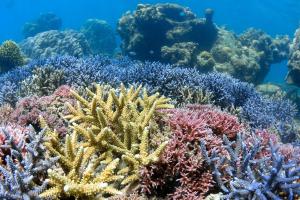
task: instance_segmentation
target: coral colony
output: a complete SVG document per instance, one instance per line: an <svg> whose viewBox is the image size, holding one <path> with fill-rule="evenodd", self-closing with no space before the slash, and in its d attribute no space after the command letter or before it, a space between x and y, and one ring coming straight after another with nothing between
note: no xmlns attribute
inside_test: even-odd
<svg viewBox="0 0 300 200"><path fill-rule="evenodd" d="M271 64L290 58L287 82L298 85L299 58L299 29L289 49L290 41L285 35L274 38L259 30L251 29L237 36L232 32L213 24L213 10L207 8L204 19L199 18L188 9L174 4L138 5L136 12L123 15L118 24L118 31L122 40L122 52L124 56L115 55L116 40L112 29L104 20L90 19L79 30L60 30L62 22L60 18L51 13L44 14L38 19L25 25L23 31L25 38L19 45L12 41L6 41L0 47L0 122L0 198L5 200L72 199L92 200L97 199L164 199L179 200L224 199L291 200L300 198L300 142L297 95L292 98L282 88L270 85L261 85L256 89L268 72ZM157 28L153 33L152 25Z"/></svg>

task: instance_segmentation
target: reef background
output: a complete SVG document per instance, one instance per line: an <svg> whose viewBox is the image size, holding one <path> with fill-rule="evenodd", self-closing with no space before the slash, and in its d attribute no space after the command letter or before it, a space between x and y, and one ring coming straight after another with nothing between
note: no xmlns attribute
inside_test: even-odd
<svg viewBox="0 0 300 200"><path fill-rule="evenodd" d="M55 13L63 19L63 27L78 29L87 18L97 18L105 20L115 28L118 20L127 10L135 10L137 3L177 3L181 5L190 7L197 16L202 17L204 9L209 7L215 10L214 22L219 25L223 25L238 34L250 27L264 30L269 35L274 36L277 34L286 34L292 37L299 24L300 12L300 1L292 0L284 0L280 1L268 0L261 1L259 0L245 1L223 0L191 0L187 1L179 0L163 0L159 1L155 0L132 0L128 1L122 0L101 1L97 0L66 0L62 1L58 0L6 0L0 2L0 28L1 26L0 39L1 44L6 39L11 39L17 41L23 40L22 34L20 30L24 23L32 20L42 13L51 12ZM272 66L270 73L266 78L265 82L270 82L283 83L287 70L285 62Z"/></svg>

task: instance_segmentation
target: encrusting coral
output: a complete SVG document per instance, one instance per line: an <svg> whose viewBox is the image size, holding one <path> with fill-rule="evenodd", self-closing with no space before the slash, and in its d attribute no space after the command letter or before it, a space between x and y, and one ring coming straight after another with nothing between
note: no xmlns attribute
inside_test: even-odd
<svg viewBox="0 0 300 200"><path fill-rule="evenodd" d="M126 186L134 185L140 179L140 168L155 162L157 162L167 143L163 142L156 149L152 149L150 143L150 125L158 113L158 110L165 109L173 107L167 98L159 96L159 93L148 97L147 90L142 90L141 86L137 88L132 87L127 90L122 84L119 90L111 89L105 89L110 87L96 85L96 92L87 89L87 98L85 99L76 92L72 91L73 96L77 99L77 107L67 103L70 113L65 117L72 125L73 133L66 136L64 145L60 143L58 135L55 131L47 131L48 135L51 139L46 144L49 153L53 156L60 156L58 170L49 171L50 182L53 186L40 195L43 197L49 197L53 198L65 196L85 199L99 197L106 194L110 195L120 193L120 190ZM46 122L41 120L43 126L47 127ZM113 185L106 185L112 181ZM97 167L104 164L106 166Z"/></svg>

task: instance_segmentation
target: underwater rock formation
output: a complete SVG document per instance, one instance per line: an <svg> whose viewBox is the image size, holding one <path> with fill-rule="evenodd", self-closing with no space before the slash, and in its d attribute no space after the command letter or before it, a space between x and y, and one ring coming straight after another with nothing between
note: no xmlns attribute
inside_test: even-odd
<svg viewBox="0 0 300 200"><path fill-rule="evenodd" d="M11 70L17 66L19 66L25 64L25 60L20 49L16 43L12 41L4 41L0 47L0 73L6 72L10 70Z"/></svg>
<svg viewBox="0 0 300 200"><path fill-rule="evenodd" d="M114 51L117 46L115 33L112 28L106 21L97 19L88 19L83 25L81 28L80 32L84 34L87 40L92 53L93 54L106 54L111 55L115 52Z"/></svg>
<svg viewBox="0 0 300 200"><path fill-rule="evenodd" d="M189 47L193 45L196 51L205 50L210 50L217 37L217 29L212 21L213 11L209 9L206 12L206 19L197 18L195 14L191 12L191 10L175 4L158 4L154 5L146 4L139 4L136 11L133 13L127 13L119 20L118 31L122 39L122 48L123 52L133 58L144 60L159 60L170 61L170 58L174 58L173 63L177 62L176 56L183 53L180 58L183 59L192 50L185 50L181 53L180 49L184 46Z"/></svg>
<svg viewBox="0 0 300 200"><path fill-rule="evenodd" d="M32 22L27 22L23 27L23 28L22 32L25 38L34 36L39 33L51 30L58 30L61 28L62 24L62 19L60 18L56 15L52 13L44 13L39 16L39 18Z"/></svg>
<svg viewBox="0 0 300 200"><path fill-rule="evenodd" d="M239 36L230 31L216 26L213 22L213 9L206 9L204 19L198 18L188 9L175 4L166 4L146 5L139 4L135 13L127 13L119 20L118 31L122 39L122 43L121 47L124 54L135 59L144 60L159 61L187 67L196 67L200 72L215 71L224 72L229 74L244 81L251 82L256 84L262 82L269 70L271 64L287 59L289 50L289 38L286 36L280 36L273 38L260 30L250 29Z"/></svg>
<svg viewBox="0 0 300 200"><path fill-rule="evenodd" d="M46 58L59 55L67 55L79 57L82 57L89 54L90 52L89 46L87 41L84 35L78 32L73 30L59 31L56 30L46 31L47 32L40 33L33 37L29 37L20 43L20 46L22 50L28 57L33 59L40 58Z"/></svg>
<svg viewBox="0 0 300 200"><path fill-rule="evenodd" d="M277 36L276 38L272 38L261 30L249 29L237 37L233 32L220 28L218 33L218 39L210 52L215 63L214 70L227 73L241 80L257 84L263 81L269 70L271 64L280 62L288 57L289 47L289 38L286 36Z"/></svg>
<svg viewBox="0 0 300 200"><path fill-rule="evenodd" d="M289 57L288 66L289 70L286 79L287 83L297 85L295 86L300 86L300 28L298 28L295 33L293 41L290 47L290 53Z"/></svg>

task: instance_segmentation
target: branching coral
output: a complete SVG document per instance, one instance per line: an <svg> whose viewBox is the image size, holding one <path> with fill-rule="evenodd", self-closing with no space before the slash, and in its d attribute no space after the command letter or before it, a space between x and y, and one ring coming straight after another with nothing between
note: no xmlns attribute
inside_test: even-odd
<svg viewBox="0 0 300 200"><path fill-rule="evenodd" d="M0 72L2 72L2 73L10 70L17 66L23 65L25 62L24 63L24 58L22 55L21 51L16 43L12 41L4 41L0 47Z"/></svg>
<svg viewBox="0 0 300 200"><path fill-rule="evenodd" d="M11 154L6 156L5 163L0 166L0 173L1 177L0 182L0 199L39 199L39 195L42 191L46 189L48 183L45 179L47 169L51 167L57 160L56 156L50 159L45 157L45 147L43 146L45 130L38 133L36 133L33 131L29 131L27 136L28 141L25 145L26 153L23 152L23 146L24 142L20 141L18 145L14 145L13 141L15 140L13 136L8 133L6 133L7 138L6 139L5 146L11 149Z"/></svg>
<svg viewBox="0 0 300 200"><path fill-rule="evenodd" d="M141 184L141 192L151 196L155 196L163 198L167 196L170 199L204 199L206 195L215 189L216 184L213 178L210 166L206 163L204 154L199 149L200 140L204 139L210 152L215 149L226 155L226 151L222 148L222 134L234 137L238 132L243 130L243 126L238 121L235 117L208 106L194 106L189 109L178 109L167 111L171 115L168 121L172 132L172 136L163 154L160 162L145 167L142 172Z"/></svg>
<svg viewBox="0 0 300 200"><path fill-rule="evenodd" d="M78 136L75 131L71 136L67 134L64 145L60 145L57 133L48 131L48 133L51 137L50 141L45 144L51 155L59 156L59 164L60 168L48 170L49 178L51 187L45 191L39 196L42 198L53 198L51 199L59 198L74 197L77 199L93 199L102 197L103 194L120 194L120 191L114 188L114 182L124 178L120 175L114 175L114 171L117 167L119 163L119 159L115 159L103 168L103 162L105 158L105 153L101 156L97 157L95 153L95 149L92 147L83 147L81 143L78 140Z"/></svg>
<svg viewBox="0 0 300 200"><path fill-rule="evenodd" d="M58 169L48 171L50 179L51 187L40 195L44 198L53 198L74 197L80 199L93 199L108 195L120 194L120 189L127 185L134 185L140 177L139 171L142 166L148 165L158 160L167 143L164 142L155 149L150 145L150 138L149 134L153 128L151 124L155 123L154 119L159 109L172 108L168 99L157 94L148 97L146 89L141 93L142 87L126 89L122 84L119 90L111 89L105 89L110 87L96 85L96 92L87 89L87 98L84 98L74 91L70 91L77 100L77 107L67 103L70 113L65 118L72 122L73 134L66 136L64 144L61 144L58 134L54 131L47 131L50 140L46 144L48 151L51 156L59 156L59 162ZM41 120L42 127L48 128L44 119Z"/></svg>
<svg viewBox="0 0 300 200"><path fill-rule="evenodd" d="M278 151L278 147L272 144L270 140L269 146L271 154L265 157L256 159L257 154L260 152L260 141L256 140L252 148L248 148L243 141L243 137L239 134L236 142L230 142L225 135L224 138L225 147L229 155L229 157L218 156L216 151L209 157L205 147L206 142L202 139L201 144L201 150L205 156L206 160L210 165L213 170L214 177L221 189L227 194L226 199L243 199L247 198L254 199L281 199L280 196L285 196L289 199L294 199L300 194L299 175L300 171L299 164L292 161L285 162L283 156ZM227 184L223 182L221 178L225 176L231 177L231 181ZM227 170L220 170L219 166L222 166L227 165Z"/></svg>
<svg viewBox="0 0 300 200"><path fill-rule="evenodd" d="M280 124L293 124L291 120L295 115L295 106L290 102L284 99L272 99L263 97L256 91L254 86L240 81L229 76L219 73L200 74L194 69L188 69L175 67L155 62L153 63L149 62L143 63L126 59L111 59L103 57L95 57L83 59L77 59L73 57L58 57L56 58L36 61L17 70L8 73L0 77L0 81L4 83L0 88L0 97L6 95L6 91L3 91L7 85L8 82L13 83L15 89L10 89L8 94L13 93L9 96L17 96L15 91L18 91L20 87L20 82L30 75L35 66L44 67L51 66L56 69L64 71L64 78L68 85L76 87L87 87L94 82L100 83L109 84L115 87L122 83L126 85L135 84L141 84L145 87L152 93L159 92L159 93L175 100L180 104L186 94L182 92L182 88L189 91L194 94L201 90L203 93L212 95L211 103L222 108L233 107L240 110L240 118L250 122L251 127L256 128L258 127L267 128ZM196 103L197 97L189 102ZM285 141L290 141L294 137L291 137Z"/></svg>
<svg viewBox="0 0 300 200"><path fill-rule="evenodd" d="M162 151L166 145L166 143L161 144L154 152L149 153L149 132L148 127L150 122L153 118L158 109L172 108L168 103L169 99L162 97L156 94L149 97L146 90L143 91L143 96L139 97L141 90L141 86L135 90L133 86L127 91L124 86L121 86L119 98L112 88L106 97L102 86L96 85L96 93L87 90L90 97L89 101L84 99L75 92L72 92L78 103L76 108L69 104L68 105L71 114L65 117L72 122L76 122L73 126L75 130L85 138L87 145L106 149L122 155L122 159L129 166L121 172L125 174L129 172L128 176L121 184L127 184L136 181L139 177L139 169L141 165L146 165L157 160Z"/></svg>
<svg viewBox="0 0 300 200"><path fill-rule="evenodd" d="M11 113L10 117L10 121L12 121L23 126L29 125L30 124L38 128L39 126L38 120L40 115L44 117L48 124L50 128L54 128L61 134L66 134L67 130L66 125L67 123L62 119L62 115L66 115L68 113L65 107L66 102L73 104L76 102L72 99L70 91L70 87L66 86L62 86L57 89L54 93L48 96L39 97L35 96L23 98L17 104L15 110Z"/></svg>
<svg viewBox="0 0 300 200"><path fill-rule="evenodd" d="M65 83L63 70L55 69L51 66L47 66L42 68L37 68L32 71L32 75L23 81L22 80L20 91L20 96L24 96L22 97L34 95L40 96L44 96L52 94L56 89Z"/></svg>

